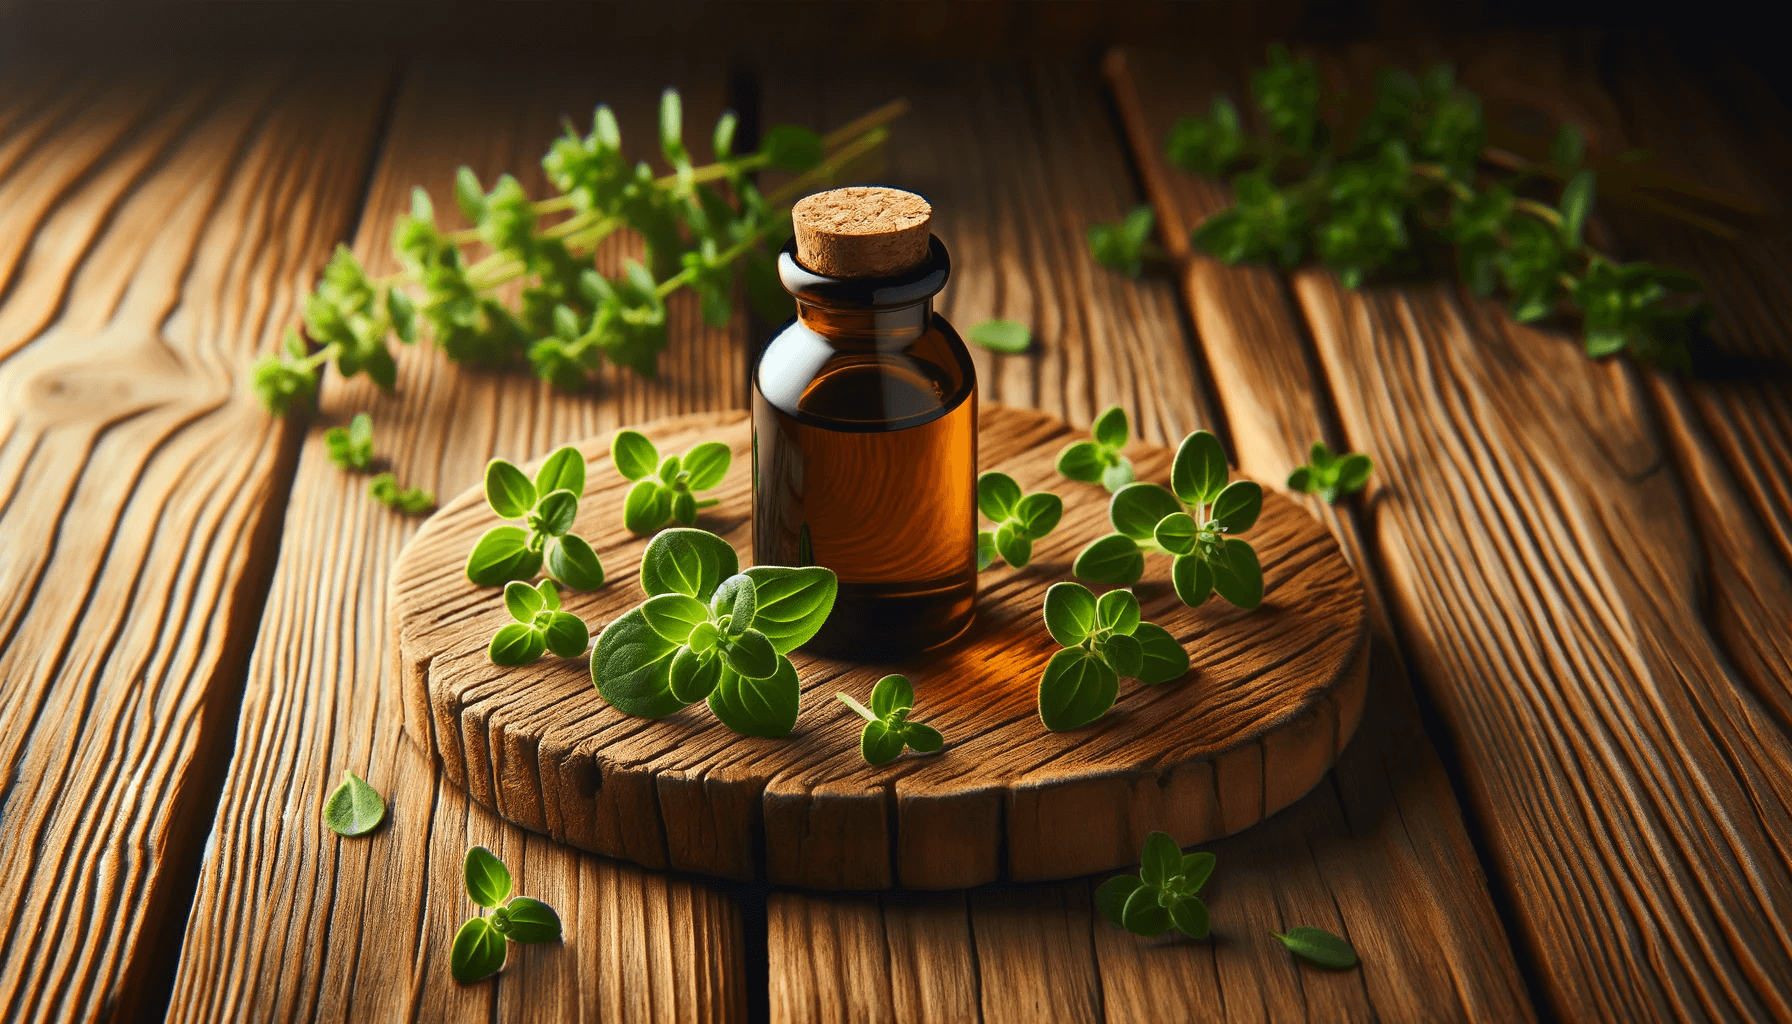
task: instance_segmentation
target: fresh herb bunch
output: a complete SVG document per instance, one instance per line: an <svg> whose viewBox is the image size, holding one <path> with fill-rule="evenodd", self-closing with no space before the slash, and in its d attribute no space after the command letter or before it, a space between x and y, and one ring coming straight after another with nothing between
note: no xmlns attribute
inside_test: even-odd
<svg viewBox="0 0 1792 1024"><path fill-rule="evenodd" d="M1092 440L1073 443L1060 452L1056 465L1057 471L1068 479L1089 483L1100 483L1111 493L1134 481L1134 470L1130 460L1121 454L1131 434L1126 412L1117 404L1104 410L1092 424Z"/></svg>
<svg viewBox="0 0 1792 1024"><path fill-rule="evenodd" d="M1024 323L1007 319L990 319L972 326L966 334L966 339L990 351L1002 354L1019 354L1028 351L1032 343L1030 331Z"/></svg>
<svg viewBox="0 0 1792 1024"><path fill-rule="evenodd" d="M351 770L345 770L344 780L338 788L331 793L324 806L324 819L328 828L342 836L356 837L368 834L385 819L386 805L376 790Z"/></svg>
<svg viewBox="0 0 1792 1024"><path fill-rule="evenodd" d="M1105 715L1117 697L1119 676L1128 676L1150 686L1179 679L1189 671L1189 655L1164 627L1141 621L1138 600L1129 590L1112 590L1096 598L1085 586L1064 581L1049 588L1044 603L1044 617L1050 636L1064 648L1052 656L1040 680L1038 696L1039 717L1049 730L1061 731L1084 727Z"/></svg>
<svg viewBox="0 0 1792 1024"><path fill-rule="evenodd" d="M1038 492L1023 496L1019 484L1007 474L991 471L980 475L977 481L978 505L984 516L997 525L995 531L980 531L978 535L978 571L988 568L996 555L1013 568L1024 568L1030 561L1033 542L1049 535L1059 524L1063 511L1063 501L1058 495L1048 492Z"/></svg>
<svg viewBox="0 0 1792 1024"><path fill-rule="evenodd" d="M694 492L708 490L720 484L731 464L731 451L725 443L715 441L701 442L681 456L668 456L662 461L653 443L638 431L624 430L616 434L612 443L612 460L618 472L626 479L637 482L625 498L624 521L627 530L641 534L653 533L674 519L684 526L694 526L699 510L717 505L720 499L697 499Z"/></svg>
<svg viewBox="0 0 1792 1024"><path fill-rule="evenodd" d="M777 282L773 253L790 233L788 202L826 184L876 151L888 137L886 123L907 110L901 100L874 111L827 136L788 124L768 130L757 153L735 154L736 114L724 112L711 137L716 163L693 167L684 135L680 94L668 88L660 105L660 151L672 172L657 177L646 162L631 165L623 158L619 125L608 106L597 107L590 132L581 138L570 126L541 161L556 196L532 201L516 178L504 174L488 192L469 168L459 169L453 199L472 228L449 232L436 225L434 203L423 189L413 190L410 212L398 218L391 245L404 270L388 278L370 278L347 247L338 248L305 306L304 331L320 349L311 353L296 332L288 331L282 350L252 367L253 388L267 409L281 415L317 394L319 368L332 361L345 379L364 372L387 392L396 386L396 366L387 338L410 344L426 332L453 362L504 366L526 360L539 376L567 389L584 386L604 359L651 378L667 341L666 298L685 286L699 293L705 321L718 326L728 322L737 270L753 303L771 320L782 319L790 301ZM630 261L616 279L597 274L590 258L604 239L623 228L637 233L647 248L645 264ZM761 195L751 178L767 168L798 173L770 195ZM521 279L520 301L513 307L497 295L502 285ZM489 253L474 261L462 249L484 245ZM415 301L405 287L422 289Z"/></svg>
<svg viewBox="0 0 1792 1024"><path fill-rule="evenodd" d="M454 939L451 952L451 973L458 982L467 983L483 980L501 970L507 958L509 941L528 944L558 941L561 937L561 922L551 906L523 895L507 899L512 889L512 878L502 861L482 845L468 849L462 868L467 895L482 910L462 924ZM493 911L489 917L482 912L486 909Z"/></svg>
<svg viewBox="0 0 1792 1024"><path fill-rule="evenodd" d="M515 621L499 628L488 645L488 657L495 665L518 666L533 662L548 650L563 658L579 657L587 652L589 645L588 629L583 620L562 610L558 588L553 581L544 579L536 587L520 581L511 581L504 586L505 606Z"/></svg>
<svg viewBox="0 0 1792 1024"><path fill-rule="evenodd" d="M394 473L386 472L373 477L369 483L369 497L376 502L401 513L415 515L432 511L436 505L434 494L418 488L400 488Z"/></svg>
<svg viewBox="0 0 1792 1024"><path fill-rule="evenodd" d="M1213 176L1231 173L1235 205L1206 219L1192 234L1195 245L1229 263L1264 260L1288 269L1316 257L1353 289L1383 270L1411 270L1428 241L1454 245L1461 278L1477 295L1507 292L1513 319L1528 323L1564 310L1582 317L1585 352L1594 358L1621 351L1671 368L1688 365L1690 343L1710 316L1698 281L1686 273L1645 263L1619 263L1588 245L1584 229L1594 202L1598 176L1584 165L1583 135L1573 124L1560 128L1547 161L1531 161L1489 147L1481 99L1456 83L1450 65L1438 65L1418 78L1401 69L1384 69L1377 75L1372 108L1354 125L1343 124L1343 102L1323 94L1316 65L1276 45L1269 48L1269 65L1252 75L1251 90L1266 134L1246 135L1238 108L1225 95L1216 98L1207 116L1182 118L1171 131L1165 148L1171 162L1187 172ZM1096 243L1091 229L1091 252L1101 264L1136 275L1139 261ZM1562 182L1556 206L1542 201Z"/></svg>
<svg viewBox="0 0 1792 1024"><path fill-rule="evenodd" d="M1246 541L1233 535L1252 528L1260 514L1263 498L1261 486L1251 481L1228 482L1229 468L1219 440L1204 429L1186 436L1174 458L1170 490L1154 483L1132 483L1114 493L1108 512L1116 532L1091 543L1078 556L1071 569L1075 575L1090 582L1131 585L1142 577L1146 550L1173 555L1172 580L1178 596L1191 607L1198 606L1214 591L1238 608L1255 609L1263 597L1263 576L1254 548Z"/></svg>
<svg viewBox="0 0 1792 1024"><path fill-rule="evenodd" d="M329 459L341 468L354 472L365 472L371 467L373 456L373 434L370 416L363 412L354 416L347 428L333 427L325 431L325 440Z"/></svg>
<svg viewBox="0 0 1792 1024"><path fill-rule="evenodd" d="M1333 453L1323 441L1315 441L1311 448L1308 463L1293 470L1287 480L1287 487L1292 491L1319 495L1326 503L1335 503L1338 499L1362 490L1374 467L1369 456L1357 453L1350 453L1340 456Z"/></svg>
<svg viewBox="0 0 1792 1024"><path fill-rule="evenodd" d="M1217 858L1207 851L1184 855L1170 836L1162 832L1151 832L1143 847L1141 868L1138 874L1112 877L1095 891L1095 907L1110 924L1141 936L1158 936L1173 927L1194 940L1208 937L1211 919L1206 905L1197 895L1213 872Z"/></svg>
<svg viewBox="0 0 1792 1024"><path fill-rule="evenodd" d="M511 581L531 579L545 564L548 577L576 590L593 590L604 584L603 568L587 541L571 533L586 476L585 462L577 449L567 445L551 453L532 482L515 464L496 458L487 465L484 488L488 504L500 518L523 521L524 526L504 525L487 530L470 553L466 566L467 579L481 586L502 586Z"/></svg>
<svg viewBox="0 0 1792 1024"><path fill-rule="evenodd" d="M1284 933L1269 933L1290 951L1316 964L1337 970L1356 966L1358 958L1352 946L1345 940L1322 929L1309 926L1297 926Z"/></svg>
<svg viewBox="0 0 1792 1024"><path fill-rule="evenodd" d="M869 709L846 693L837 693L837 697L865 721L860 738L861 755L867 763L878 766L892 762L907 748L923 754L936 753L943 748L944 740L938 729L909 719L914 701L913 686L905 676L893 673L882 678L873 688Z"/></svg>
<svg viewBox="0 0 1792 1024"><path fill-rule="evenodd" d="M655 536L642 556L639 583L649 599L611 623L602 631L590 658L594 684L605 700L627 715L659 719L705 698L716 717L736 732L749 736L784 737L795 727L801 687L787 654L809 640L824 624L833 607L838 586L836 574L826 568L753 567L741 572L734 549L722 538L703 530L673 527Z"/></svg>

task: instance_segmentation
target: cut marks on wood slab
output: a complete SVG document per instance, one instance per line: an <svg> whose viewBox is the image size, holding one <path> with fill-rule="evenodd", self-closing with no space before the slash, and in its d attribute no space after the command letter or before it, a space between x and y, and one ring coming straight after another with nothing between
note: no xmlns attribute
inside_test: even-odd
<svg viewBox="0 0 1792 1024"><path fill-rule="evenodd" d="M795 654L804 689L803 715L788 740L740 738L698 705L657 722L626 717L596 694L585 659L545 658L525 668L499 669L485 657L488 639L508 618L498 589L476 587L463 577L465 553L496 520L477 488L452 499L412 540L394 570L389 599L408 726L440 759L449 777L506 818L580 847L651 866L824 889L955 888L1001 879L1070 878L1133 863L1145 833L1162 828L1187 846L1241 830L1297 800L1323 776L1354 731L1367 685L1368 633L1363 590L1329 533L1303 509L1272 493L1250 537L1265 568L1265 603L1249 614L1217 600L1190 610L1170 590L1167 560L1153 556L1137 591L1145 619L1165 626L1191 651L1192 672L1183 680L1150 688L1128 681L1109 716L1085 729L1055 735L1036 716L1036 682L1055 648L1039 618L1045 588L1064 578L1079 547L1106 532L1106 493L1056 476L1054 455L1077 434L1051 416L991 406L984 411L979 465L1008 472L1028 491L1052 489L1068 496L1065 519L1024 570L994 567L982 578L978 620L963 640L924 664L854 664ZM598 550L610 579L598 592L565 595L565 606L598 630L643 599L636 574L645 541L620 526L627 483L610 465L608 434L579 444L592 466L575 530ZM864 699L882 674L900 670L916 682L917 718L943 730L946 752L873 768L859 758L857 718L832 696L842 690ZM743 414L680 417L644 427L661 451L678 452L712 436L732 445L735 462L702 526L727 538L750 565L750 429ZM1140 444L1130 453L1142 479L1166 480L1173 452Z"/></svg>

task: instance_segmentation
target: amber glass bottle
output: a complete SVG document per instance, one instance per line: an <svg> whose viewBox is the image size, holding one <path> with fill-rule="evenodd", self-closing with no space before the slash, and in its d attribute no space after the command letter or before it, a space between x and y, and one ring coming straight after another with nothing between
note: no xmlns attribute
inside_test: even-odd
<svg viewBox="0 0 1792 1024"><path fill-rule="evenodd" d="M840 581L837 603L827 625L808 647L845 658L898 659L940 646L962 633L971 621L977 580L975 503L977 404L975 371L963 339L931 306L950 274L947 250L929 232L919 261L879 276L826 276L805 267L800 210L797 237L779 254L779 277L797 302L798 314L776 332L763 349L754 377L754 559L757 564L820 565L833 569Z"/></svg>

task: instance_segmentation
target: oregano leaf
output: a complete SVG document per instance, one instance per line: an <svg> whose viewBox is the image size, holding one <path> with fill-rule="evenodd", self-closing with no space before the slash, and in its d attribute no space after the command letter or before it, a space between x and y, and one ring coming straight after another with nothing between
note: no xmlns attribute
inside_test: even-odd
<svg viewBox="0 0 1792 1024"><path fill-rule="evenodd" d="M1073 564L1072 571L1078 578L1092 582L1129 586L1137 583L1143 573L1144 559L1136 541L1116 532L1091 543L1080 552Z"/></svg>
<svg viewBox="0 0 1792 1024"><path fill-rule="evenodd" d="M503 907L508 923L504 933L509 940L524 944L533 944L557 941L562 937L561 922L552 907L538 900L528 897L519 896L512 899Z"/></svg>
<svg viewBox="0 0 1792 1024"><path fill-rule="evenodd" d="M622 429L612 439L611 451L613 463L620 474L629 480L640 480L654 473L659 463L659 454L651 441L638 431Z"/></svg>
<svg viewBox="0 0 1792 1024"><path fill-rule="evenodd" d="M327 827L342 836L356 837L368 834L385 819L386 805L376 790L352 771L345 769L344 780L324 803L324 819Z"/></svg>
<svg viewBox="0 0 1792 1024"><path fill-rule="evenodd" d="M557 490L568 490L577 498L583 495L586 479L586 462L579 450L571 446L563 446L550 454L537 472L534 481L535 492L545 495Z"/></svg>
<svg viewBox="0 0 1792 1024"><path fill-rule="evenodd" d="M708 705L717 718L734 731L743 735L770 738L787 737L794 727L799 712L800 686L795 669L787 657L780 654L776 671L767 679L746 679L724 665L717 687L708 696Z"/></svg>
<svg viewBox="0 0 1792 1024"><path fill-rule="evenodd" d="M512 883L511 875L500 859L487 848L476 845L468 849L463 862L463 878L469 898L481 907L494 908L504 901L510 894Z"/></svg>
<svg viewBox="0 0 1792 1024"><path fill-rule="evenodd" d="M1042 723L1051 731L1063 731L1083 727L1101 718L1113 704L1118 688L1118 675L1103 659L1080 647L1070 647L1059 651L1049 662L1040 680L1038 707Z"/></svg>
<svg viewBox="0 0 1792 1024"><path fill-rule="evenodd" d="M482 917L475 917L465 921L456 934L451 949L451 973L455 980L464 984L478 981L496 974L503 967L507 954L507 941Z"/></svg>
<svg viewBox="0 0 1792 1024"><path fill-rule="evenodd" d="M838 578L832 570L816 566L798 568L774 566L755 566L745 570L756 586L757 608L753 627L766 636L779 655L787 654L810 640L826 621L834 606L838 590Z"/></svg>
<svg viewBox="0 0 1792 1024"><path fill-rule="evenodd" d="M596 554L587 541L576 535L568 533L551 539L545 548L546 572L555 580L575 590L590 591L602 586L605 579L604 571Z"/></svg>
<svg viewBox="0 0 1792 1024"><path fill-rule="evenodd" d="M469 554L464 573L470 581L481 586L502 586L513 580L528 580L538 572L542 563L542 552L531 548L527 531L515 525L504 525L487 530Z"/></svg>
<svg viewBox="0 0 1792 1024"><path fill-rule="evenodd" d="M1026 325L1018 321L1003 319L991 319L975 324L966 334L967 340L990 351L1005 354L1018 354L1026 352L1031 346L1032 341L1030 332Z"/></svg>
<svg viewBox="0 0 1792 1024"><path fill-rule="evenodd" d="M1334 969L1344 969L1357 965L1358 958L1352 946L1345 940L1322 929L1309 926L1297 926L1284 933L1270 933L1288 949L1303 958L1322 966Z"/></svg>
<svg viewBox="0 0 1792 1024"><path fill-rule="evenodd" d="M588 627L578 616L565 612L555 612L542 632L547 649L561 658L574 658L587 654L590 642Z"/></svg>
<svg viewBox="0 0 1792 1024"><path fill-rule="evenodd" d="M488 464L484 478L484 489L489 505L502 519L520 519L534 507L537 497L534 485L520 469L506 460L494 458Z"/></svg>

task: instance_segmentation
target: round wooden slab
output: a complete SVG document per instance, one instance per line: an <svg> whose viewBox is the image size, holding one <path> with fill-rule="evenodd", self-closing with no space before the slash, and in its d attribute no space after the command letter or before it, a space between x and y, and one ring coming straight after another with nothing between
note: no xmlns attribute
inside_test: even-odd
<svg viewBox="0 0 1792 1024"><path fill-rule="evenodd" d="M795 654L804 700L794 735L782 741L740 737L721 725L702 702L659 722L626 717L600 699L585 660L547 656L525 668L498 668L485 657L488 639L508 618L498 589L475 587L462 572L474 540L497 521L477 488L457 496L417 532L394 569L389 596L408 729L437 755L449 777L511 821L580 847L650 866L822 889L959 888L999 879L1038 880L1078 876L1134 863L1147 832L1164 829L1185 847L1235 832L1294 802L1320 780L1355 729L1366 689L1368 650L1364 593L1329 532L1303 509L1271 491L1250 538L1264 567L1266 596L1259 610L1243 613L1215 597L1196 610L1182 605L1168 584L1169 559L1148 555L1145 579L1135 588L1145 619L1165 626L1191 653L1193 668L1184 680L1150 687L1126 679L1107 717L1074 733L1049 733L1036 717L1036 684L1055 647L1042 625L1045 588L1069 576L1076 551L1108 530L1106 492L1056 476L1054 458L1063 445L1086 436L1042 414L992 407L983 409L979 466L1011 474L1027 492L1049 489L1066 497L1063 521L1022 571L999 565L981 575L977 622L956 645L920 664L849 664ZM642 600L637 567L646 542L620 526L627 482L613 469L607 435L579 444L591 465L575 531L594 544L609 578L603 589L563 598L597 632ZM664 455L713 437L732 444L734 464L699 525L728 539L750 565L750 426L744 413L668 419L641 427ZM948 742L943 753L869 767L858 754L859 719L833 696L843 690L865 701L875 680L901 670L916 686L916 719L939 727ZM1172 451L1136 444L1129 452L1141 479L1167 481Z"/></svg>

